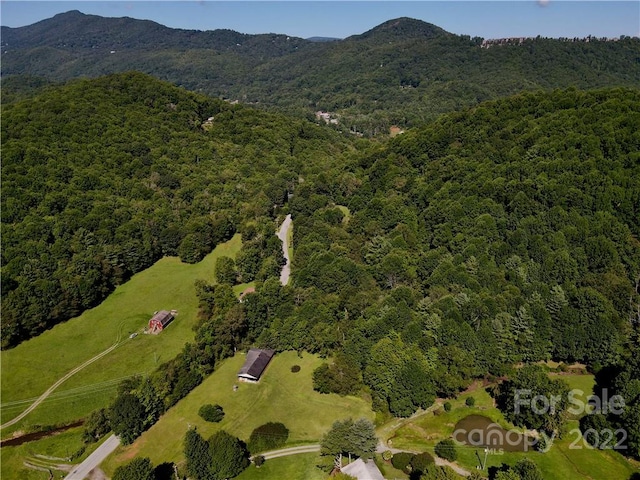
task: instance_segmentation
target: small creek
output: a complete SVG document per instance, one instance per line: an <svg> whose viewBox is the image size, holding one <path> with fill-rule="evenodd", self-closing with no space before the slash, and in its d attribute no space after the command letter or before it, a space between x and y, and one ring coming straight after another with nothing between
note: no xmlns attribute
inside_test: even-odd
<svg viewBox="0 0 640 480"><path fill-rule="evenodd" d="M84 421L79 421L74 423L61 427L52 430L35 432L0 441L0 447L11 446L18 446L25 443L56 435L73 428L83 425Z"/></svg>

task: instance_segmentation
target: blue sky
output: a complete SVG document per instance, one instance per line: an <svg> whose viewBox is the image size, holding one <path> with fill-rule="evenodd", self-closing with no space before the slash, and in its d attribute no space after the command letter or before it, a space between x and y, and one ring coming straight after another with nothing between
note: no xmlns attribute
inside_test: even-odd
<svg viewBox="0 0 640 480"><path fill-rule="evenodd" d="M640 1L561 1L555 0L471 1L354 1L225 1L1 1L0 2L0 24L15 27L31 24L69 10L79 10L84 13L112 17L126 16L152 20L170 27L203 30L227 28L244 33L281 33L305 38L315 36L345 37L363 32L389 19L406 16L423 20L437 25L453 33L490 38L517 36L580 37L591 35L599 37L640 36Z"/></svg>

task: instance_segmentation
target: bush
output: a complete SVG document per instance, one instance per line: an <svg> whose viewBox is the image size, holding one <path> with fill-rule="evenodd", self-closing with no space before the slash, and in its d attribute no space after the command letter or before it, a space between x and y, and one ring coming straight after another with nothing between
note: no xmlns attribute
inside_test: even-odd
<svg viewBox="0 0 640 480"><path fill-rule="evenodd" d="M293 365L291 368L291 372L294 373L296 373L300 371L301 369L302 368L298 365Z"/></svg>
<svg viewBox="0 0 640 480"><path fill-rule="evenodd" d="M470 396L466 398L465 403L468 407L472 407L475 406L475 398Z"/></svg>
<svg viewBox="0 0 640 480"><path fill-rule="evenodd" d="M445 402L443 406L444 406L444 410L447 412L451 411L452 407L452 405L449 401Z"/></svg>
<svg viewBox="0 0 640 480"><path fill-rule="evenodd" d="M289 431L285 425L280 423L269 422L254 429L249 438L248 447L252 453L276 449L285 444L288 438Z"/></svg>
<svg viewBox="0 0 640 480"><path fill-rule="evenodd" d="M424 472L429 465L433 465L435 462L433 456L426 452L424 452L413 456L410 462L412 472Z"/></svg>
<svg viewBox="0 0 640 480"><path fill-rule="evenodd" d="M400 452L393 455L391 462L394 468L407 472L407 468L410 464L412 459L413 459L414 455L408 452Z"/></svg>
<svg viewBox="0 0 640 480"><path fill-rule="evenodd" d="M388 461L392 459L393 455L394 454L390 451L392 450L386 450L382 453L382 457L384 461Z"/></svg>
<svg viewBox="0 0 640 480"><path fill-rule="evenodd" d="M456 461L457 457L457 453L454 441L450 439L446 439L439 442L435 447L435 452L437 456L452 462Z"/></svg>
<svg viewBox="0 0 640 480"><path fill-rule="evenodd" d="M256 467L259 467L263 465L265 461L265 457L262 455L256 455L253 460Z"/></svg>
<svg viewBox="0 0 640 480"><path fill-rule="evenodd" d="M219 405L206 404L201 406L197 414L206 421L216 423L220 422L224 417L224 412L221 406Z"/></svg>

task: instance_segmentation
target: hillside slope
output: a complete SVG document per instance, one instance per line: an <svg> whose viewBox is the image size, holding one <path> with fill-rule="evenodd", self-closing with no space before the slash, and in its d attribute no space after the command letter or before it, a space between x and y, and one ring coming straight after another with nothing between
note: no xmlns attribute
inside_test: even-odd
<svg viewBox="0 0 640 480"><path fill-rule="evenodd" d="M10 346L99 303L113 288L165 255L179 255L184 261L197 262L217 243L228 238L245 219L270 218L302 176L333 164L337 153L349 148L349 141L327 128L197 95L139 73L127 73L51 87L38 96L2 107L2 259L3 346Z"/></svg>
<svg viewBox="0 0 640 480"><path fill-rule="evenodd" d="M31 74L58 80L133 70L138 70L189 88L214 95L307 115L318 110L331 111L338 117L343 128L370 134L383 133L390 124L405 126L432 120L441 113L521 91L573 86L584 88L639 85L640 79L640 39L623 38L618 41L530 39L520 43L482 48L482 39L451 34L432 24L408 18L391 20L363 34L332 42L313 42L283 35L245 35L227 30L204 32L171 29L148 21L96 17L70 11L31 26L14 29L3 27L2 75Z"/></svg>

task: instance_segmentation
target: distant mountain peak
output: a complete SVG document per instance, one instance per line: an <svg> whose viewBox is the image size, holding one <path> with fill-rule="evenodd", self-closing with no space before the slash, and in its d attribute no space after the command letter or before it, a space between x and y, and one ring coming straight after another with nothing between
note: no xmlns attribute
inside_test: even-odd
<svg viewBox="0 0 640 480"><path fill-rule="evenodd" d="M402 38L413 37L432 38L446 35L450 35L450 33L435 25L424 21L407 17L399 17L385 22L362 34L351 37L352 38L365 39L378 37L382 38L389 37L389 38L398 37Z"/></svg>

